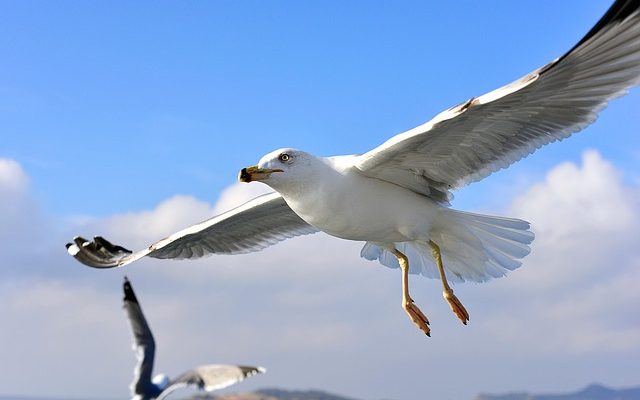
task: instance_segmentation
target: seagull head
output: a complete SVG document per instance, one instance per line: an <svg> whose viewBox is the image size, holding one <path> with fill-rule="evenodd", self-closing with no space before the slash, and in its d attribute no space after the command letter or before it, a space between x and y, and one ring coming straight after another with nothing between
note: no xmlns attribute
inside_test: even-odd
<svg viewBox="0 0 640 400"><path fill-rule="evenodd" d="M257 165L241 169L239 176L239 181L246 182L260 181L268 185L277 190L281 189L285 185L304 181L308 179L307 168L313 161L315 157L302 151L289 148L274 151L264 156Z"/></svg>

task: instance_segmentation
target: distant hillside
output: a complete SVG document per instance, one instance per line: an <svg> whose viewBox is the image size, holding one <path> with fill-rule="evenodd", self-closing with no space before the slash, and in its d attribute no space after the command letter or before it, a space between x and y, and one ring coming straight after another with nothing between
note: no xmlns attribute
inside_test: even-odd
<svg viewBox="0 0 640 400"><path fill-rule="evenodd" d="M595 384L589 386L584 389L574 393L562 394L532 394L525 392L520 392L500 395L482 394L476 396L475 400L640 400L640 387L629 388L625 389L613 389L600 385ZM209 394L196 395L187 400L356 400L340 396L317 390L303 391L276 389L262 389L254 392L222 395L217 396Z"/></svg>
<svg viewBox="0 0 640 400"><path fill-rule="evenodd" d="M248 393L231 394L216 396L215 395L199 394L193 396L188 400L356 400L354 399L340 396L321 391L315 390L302 391L296 390L270 389L263 389Z"/></svg>
<svg viewBox="0 0 640 400"><path fill-rule="evenodd" d="M524 392L513 393L500 395L482 394L478 395L475 400L640 400L640 387L624 389L613 389L600 385L595 384L589 386L582 390L574 393L564 394L531 394Z"/></svg>

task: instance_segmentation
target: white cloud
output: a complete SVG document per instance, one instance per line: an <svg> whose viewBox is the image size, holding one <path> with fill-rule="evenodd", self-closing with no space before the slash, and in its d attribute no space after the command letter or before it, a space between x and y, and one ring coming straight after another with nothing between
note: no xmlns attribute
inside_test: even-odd
<svg viewBox="0 0 640 400"><path fill-rule="evenodd" d="M532 253L525 261L525 265L507 280L497 283L511 305L490 322L493 332L507 342L518 343L526 337L532 342L537 337L547 338L534 350L547 355L561 353L592 354L631 351L640 347L640 321L635 312L640 302L640 250L637 246L637 233L640 229L640 200L638 188L624 185L620 172L595 151L586 151L581 166L570 163L561 164L548 173L544 181L533 186L514 201L513 212L516 216L529 219L537 235ZM526 316L528 323L523 325L513 318L515 308L518 316Z"/></svg>
<svg viewBox="0 0 640 400"><path fill-rule="evenodd" d="M561 241L592 232L597 230L604 237L628 232L630 228L638 223L635 207L634 190L624 186L619 172L609 163L602 159L595 150L584 152L582 168L569 162L559 165L548 173L544 182L535 185L524 194L515 199L512 209L518 215L524 215L534 223L535 229L545 243Z"/></svg>
<svg viewBox="0 0 640 400"><path fill-rule="evenodd" d="M130 343L118 297L108 295L91 287L79 287L75 284L58 281L6 280L0 284L0 311L3 321L0 331L0 357L3 361L0 365L0 383L3 393L31 393L42 396L58 393L70 396L91 393L87 390L93 385L96 394L107 392L113 388L113 375L122 380L131 381L129 372L135 357L127 351ZM82 380L88 380L89 384L82 384ZM101 379L100 374L110 375Z"/></svg>
<svg viewBox="0 0 640 400"><path fill-rule="evenodd" d="M145 246L180 229L208 218L212 216L213 208L207 203L189 196L178 195L163 201L154 209L150 211L135 212L115 215L102 220L96 221L86 229L98 233L118 243L123 243L128 246L137 247Z"/></svg>
<svg viewBox="0 0 640 400"><path fill-rule="evenodd" d="M13 233L10 228L20 227L24 217L28 215L28 207L25 203L29 181L28 177L20 165L14 160L0 158L0 197L1 201L0 214L0 239L6 238L10 237Z"/></svg>
<svg viewBox="0 0 640 400"><path fill-rule="evenodd" d="M98 220L86 219L84 226L80 225L81 230L88 233L88 237L99 234L116 243L122 243L127 247L136 249L145 246L181 229L204 220L238 206L255 197L271 191L266 185L258 184L253 185L243 184L236 184L224 190L214 206L191 196L179 195L174 196L161 202L152 210L119 214ZM80 219L80 224L84 221Z"/></svg>
<svg viewBox="0 0 640 400"><path fill-rule="evenodd" d="M2 255L2 263L6 266L0 269L0 277L20 273L18 268L13 268L24 260L28 260L29 267L35 265L42 254L43 250L41 244L47 242L47 234L50 228L49 221L42 214L39 207L31 197L29 191L29 178L19 163L12 159L0 158L0 251Z"/></svg>
<svg viewBox="0 0 640 400"><path fill-rule="evenodd" d="M28 177L18 162L12 159L0 158L0 190L3 196L10 194L22 194L26 191L29 181Z"/></svg>
<svg viewBox="0 0 640 400"><path fill-rule="evenodd" d="M218 214L231 209L240 205L260 195L274 191L266 185L259 183L248 184L244 183L237 183L229 187L222 192L215 206L214 210L215 214Z"/></svg>
<svg viewBox="0 0 640 400"><path fill-rule="evenodd" d="M433 338L422 337L400 309L400 273L359 258L360 243L340 240L321 234L292 239L257 253L238 256L214 256L197 261L145 260L118 270L98 271L80 266L61 251L25 262L23 275L29 277L29 262L48 264L51 275L58 271L65 280L39 277L7 280L0 288L0 313L5 321L0 339L0 370L0 385L5 391L26 394L126 396L134 362L129 335L120 304L122 274L129 274L158 341L157 368L171 375L198 364L210 362L260 364L270 371L234 390L268 386L298 388L321 387L358 398L412 399L428 385L437 398L471 396L478 391L532 387L532 375L549 380L571 369L570 378L585 383L594 380L634 383L635 376L623 366L639 356L640 321L636 310L640 300L640 249L636 248L640 216L638 188L625 184L618 171L595 152L586 152L581 166L570 163L558 165L540 182L517 197L507 215L530 219L537 234L532 253L521 268L505 278L481 285L465 284L454 288L471 313L470 326L464 327L457 321L441 298L439 282L416 277L411 279L412 296L432 320ZM126 247L141 248L167 234L246 201L265 189L262 185L237 185L225 190L215 206L188 196L171 197L152 210L95 220L79 231L87 235L100 234ZM35 394L24 371L35 371L43 386ZM61 250L62 240L53 235L48 246ZM459 389L460 376L465 380L465 389ZM5 243L5 253L15 251Z"/></svg>

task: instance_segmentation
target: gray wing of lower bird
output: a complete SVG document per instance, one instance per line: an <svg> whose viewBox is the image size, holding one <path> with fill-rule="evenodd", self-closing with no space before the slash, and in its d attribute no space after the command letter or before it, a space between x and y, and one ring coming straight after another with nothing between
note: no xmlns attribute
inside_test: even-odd
<svg viewBox="0 0 640 400"><path fill-rule="evenodd" d="M123 307L129 321L133 337L133 348L136 354L138 361L134 370L134 379L130 387L133 395L142 395L143 397L153 391L154 386L152 382L152 372L154 364L155 350L155 341L135 294L129 281L125 278L123 286L124 296L123 303Z"/></svg>
<svg viewBox="0 0 640 400"><path fill-rule="evenodd" d="M318 230L304 221L291 209L280 195L274 192L257 197L238 207L175 233L137 252L132 252L121 246L115 245L100 236L95 237L92 242L80 237L74 238L74 242L66 245L68 252L83 264L97 268L109 268L123 266L146 256L163 259L174 259L197 258L210 254L237 254L257 251L291 237L314 233Z"/></svg>
<svg viewBox="0 0 640 400"><path fill-rule="evenodd" d="M248 377L261 373L266 373L265 369L261 367L247 366L221 365L207 365L195 368L184 373L171 381L165 390L159 395L158 400L162 400L175 390L183 387L192 386L205 391L211 391L221 389L237 383Z"/></svg>

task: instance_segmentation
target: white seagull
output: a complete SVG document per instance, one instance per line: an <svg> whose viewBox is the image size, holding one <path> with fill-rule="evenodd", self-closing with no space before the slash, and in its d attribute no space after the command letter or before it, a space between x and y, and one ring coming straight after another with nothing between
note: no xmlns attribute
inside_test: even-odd
<svg viewBox="0 0 640 400"><path fill-rule="evenodd" d="M328 157L319 157L295 149L281 149L265 155L256 166L242 169L239 179L244 182L261 181L277 191L256 198L239 207L178 232L135 253L97 236L91 242L77 236L67 247L70 254L83 263L96 268L120 267L146 256L157 258L196 258L212 253L233 254L257 251L287 238L322 231L340 238L365 242L361 256L402 270L402 307L422 331L430 335L429 321L410 298L407 276L410 272L441 279L445 298L458 318L466 325L469 315L448 284L448 280L479 282L502 276L521 265L521 259L529 253L533 236L528 221L468 213L448 208L451 191L481 179L519 160L546 144L563 139L591 124L610 100L620 96L640 81L640 0L617 0L595 26L566 54L514 82L479 97L474 97L439 114L429 122L396 136L365 154Z"/></svg>
<svg viewBox="0 0 640 400"><path fill-rule="evenodd" d="M134 380L130 387L133 400L142 400L163 399L177 389L190 386L209 392L227 387L242 381L247 377L266 372L263 367L227 365L208 365L200 366L185 372L173 379L164 374L159 374L152 378L155 354L155 342L154 338L131 285L125 276L123 287L124 295L123 304L133 336L133 348L138 359L134 372Z"/></svg>

